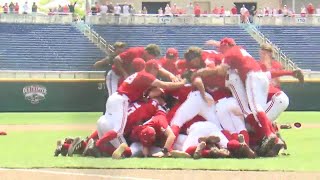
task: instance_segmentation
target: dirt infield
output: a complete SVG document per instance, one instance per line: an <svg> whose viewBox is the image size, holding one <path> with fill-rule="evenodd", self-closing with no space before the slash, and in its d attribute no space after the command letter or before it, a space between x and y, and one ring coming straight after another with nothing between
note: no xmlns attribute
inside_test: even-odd
<svg viewBox="0 0 320 180"><path fill-rule="evenodd" d="M23 179L42 180L44 179L49 180L53 180L57 179L62 180L95 180L106 179L115 180L119 179L136 180L178 180L176 179L185 180L205 179L234 180L243 180L241 179L250 180L257 180L255 179L264 180L276 179L279 180L287 180L285 179L294 180L304 179L313 180L320 179L320 173L316 172L274 172L266 171L262 172L248 171L215 171L193 170L149 170L127 169L58 169L0 169L0 176L2 180L19 180Z"/></svg>

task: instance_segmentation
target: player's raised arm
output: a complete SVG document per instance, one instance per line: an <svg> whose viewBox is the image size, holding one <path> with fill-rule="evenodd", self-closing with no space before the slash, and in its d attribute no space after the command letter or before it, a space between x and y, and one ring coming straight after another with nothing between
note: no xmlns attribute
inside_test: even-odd
<svg viewBox="0 0 320 180"><path fill-rule="evenodd" d="M125 69L123 67L123 61L119 55L115 57L114 62L115 67L118 69L123 77L126 78L129 76Z"/></svg>
<svg viewBox="0 0 320 180"><path fill-rule="evenodd" d="M183 81L177 82L169 82L161 81L156 79L151 85L152 86L153 86L165 89L174 89L179 88L185 85L186 83L186 79L181 80Z"/></svg>
<svg viewBox="0 0 320 180"><path fill-rule="evenodd" d="M212 105L214 103L213 99L210 98L206 96L206 93L204 85L202 80L201 77L197 77L193 79L193 85L199 90L200 94L203 99L208 105Z"/></svg>
<svg viewBox="0 0 320 180"><path fill-rule="evenodd" d="M170 72L165 69L161 67L159 70L159 75L162 77L164 77L169 79L173 82L178 82L182 79L180 79Z"/></svg>

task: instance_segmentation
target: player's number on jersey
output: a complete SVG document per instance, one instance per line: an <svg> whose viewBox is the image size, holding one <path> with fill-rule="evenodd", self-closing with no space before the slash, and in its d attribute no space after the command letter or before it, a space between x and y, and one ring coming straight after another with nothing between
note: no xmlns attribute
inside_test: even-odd
<svg viewBox="0 0 320 180"><path fill-rule="evenodd" d="M142 106L137 103L134 103L130 105L128 112L128 116L131 114L140 107Z"/></svg>
<svg viewBox="0 0 320 180"><path fill-rule="evenodd" d="M126 83L131 84L136 77L138 73L135 73L131 75L125 80Z"/></svg>
<svg viewBox="0 0 320 180"><path fill-rule="evenodd" d="M246 57L252 57L246 50L242 49L240 49L242 55Z"/></svg>

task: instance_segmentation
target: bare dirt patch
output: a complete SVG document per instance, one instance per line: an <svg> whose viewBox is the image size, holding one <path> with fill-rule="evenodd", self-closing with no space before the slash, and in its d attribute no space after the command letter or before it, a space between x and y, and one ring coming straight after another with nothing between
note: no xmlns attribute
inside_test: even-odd
<svg viewBox="0 0 320 180"><path fill-rule="evenodd" d="M4 170L0 171L1 179L15 179L19 180L28 177L28 179L38 180L43 179L51 180L55 179L64 180L75 179L79 180L106 179L121 179L142 180L149 179L172 180L181 179L185 180L204 179L217 179L236 180L240 179L253 180L259 179L260 180L268 180L272 179L291 180L305 179L312 180L320 179L320 172L283 172L265 171L261 172L251 171L215 171L193 170L152 170L130 169L46 169L34 169L32 170Z"/></svg>

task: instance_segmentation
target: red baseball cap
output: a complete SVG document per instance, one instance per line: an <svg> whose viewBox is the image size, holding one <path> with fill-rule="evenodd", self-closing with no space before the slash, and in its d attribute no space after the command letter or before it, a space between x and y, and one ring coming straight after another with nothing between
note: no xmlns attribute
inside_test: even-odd
<svg viewBox="0 0 320 180"><path fill-rule="evenodd" d="M236 43L234 39L232 38L224 37L226 38L223 38L220 42L220 46L231 46L236 45Z"/></svg>
<svg viewBox="0 0 320 180"><path fill-rule="evenodd" d="M156 134L155 129L149 126L147 126L140 132L139 136L140 142L141 142L143 146L152 146L154 144L155 140L155 136Z"/></svg>
<svg viewBox="0 0 320 180"><path fill-rule="evenodd" d="M168 48L166 54L167 57L178 57L178 53L177 49L173 48Z"/></svg>
<svg viewBox="0 0 320 180"><path fill-rule="evenodd" d="M146 67L145 68L147 71L153 69L151 68L156 68L158 71L160 69L160 65L158 61L154 59L150 60L146 62Z"/></svg>
<svg viewBox="0 0 320 180"><path fill-rule="evenodd" d="M135 72L138 72L143 70L144 69L145 69L146 64L144 60L145 59L139 58L135 58L132 63L132 66Z"/></svg>

